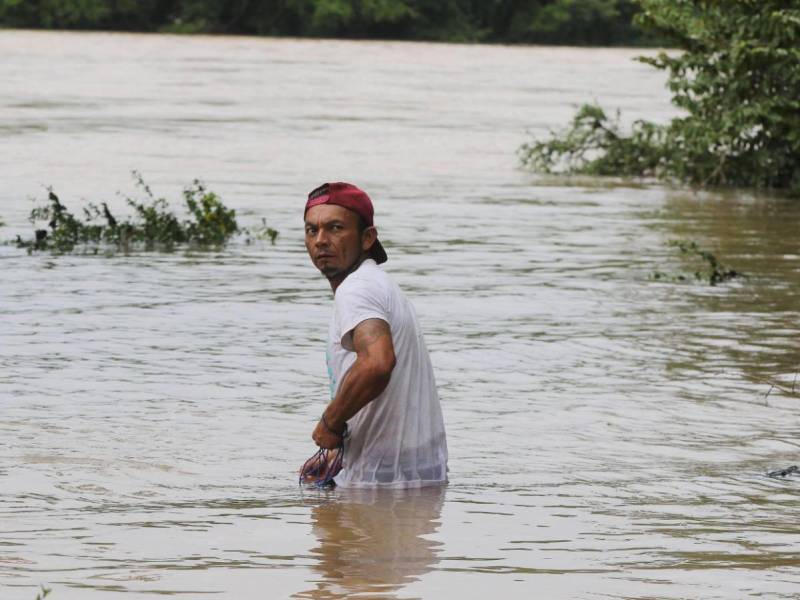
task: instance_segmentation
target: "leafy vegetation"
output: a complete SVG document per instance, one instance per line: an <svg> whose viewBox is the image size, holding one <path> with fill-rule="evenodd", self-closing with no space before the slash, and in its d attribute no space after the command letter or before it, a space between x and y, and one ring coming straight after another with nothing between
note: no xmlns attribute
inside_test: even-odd
<svg viewBox="0 0 800 600"><path fill-rule="evenodd" d="M103 246L126 252L136 248L170 250L181 244L189 244L200 247L223 247L236 233L252 233L239 227L234 210L226 207L215 193L208 190L197 180L182 193L189 218L182 220L172 212L166 199L155 196L139 174L134 172L137 185L147 197L144 201L127 198L127 203L133 210L133 214L121 219L114 216L105 202L84 207L82 217L70 212L51 188L48 192L48 202L32 209L29 219L34 225L46 221L46 228L36 228L33 240L24 240L17 236L17 246L33 251L48 250L58 253L69 253L79 247L97 253ZM273 244L279 232L269 227L263 219L263 226L251 235L269 239Z"/></svg>
<svg viewBox="0 0 800 600"><path fill-rule="evenodd" d="M744 274L721 264L717 257L712 253L700 247L695 241L683 240L670 240L669 245L677 248L682 256L686 258L692 265L693 270L691 275L682 274L672 275L658 271L651 274L652 279L662 281L682 282L692 280L705 282L712 286L729 281L735 278L743 278Z"/></svg>
<svg viewBox="0 0 800 600"><path fill-rule="evenodd" d="M641 120L634 123L630 134L626 136L621 130L619 112L612 120L599 105L582 105L568 129L555 135L550 139L523 145L520 152L524 165L535 171L547 173L576 173L601 176L651 176L660 174L660 169L666 160L664 143L665 129Z"/></svg>
<svg viewBox="0 0 800 600"><path fill-rule="evenodd" d="M634 0L247 0L0 0L0 26L17 27L223 33L360 38L547 43L593 44L606 45L647 43L652 40L631 20L638 9Z"/></svg>
<svg viewBox="0 0 800 600"><path fill-rule="evenodd" d="M35 599L36 600L43 600L51 593L52 589L48 588L43 587L45 586L40 586L40 590Z"/></svg>
<svg viewBox="0 0 800 600"><path fill-rule="evenodd" d="M568 128L545 140L535 141L519 149L523 163L535 171L630 176L651 176L703 186L730 186L781 189L800 196L800 11L798 3L781 0L738 0L722 3L711 0L639 0L643 9L636 21L680 48L680 54L661 52L655 57L639 57L640 61L667 72L673 103L686 113L664 125L637 120L628 133L623 132L617 116L611 119L599 106L583 105Z"/></svg>

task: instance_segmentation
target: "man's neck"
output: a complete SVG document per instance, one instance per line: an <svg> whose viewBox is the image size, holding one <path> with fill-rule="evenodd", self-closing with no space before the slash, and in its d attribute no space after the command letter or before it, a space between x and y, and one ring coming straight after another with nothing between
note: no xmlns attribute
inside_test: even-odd
<svg viewBox="0 0 800 600"><path fill-rule="evenodd" d="M364 254L355 261L353 265L345 271L334 276L328 279L334 294L339 286L347 277L358 269L369 256Z"/></svg>

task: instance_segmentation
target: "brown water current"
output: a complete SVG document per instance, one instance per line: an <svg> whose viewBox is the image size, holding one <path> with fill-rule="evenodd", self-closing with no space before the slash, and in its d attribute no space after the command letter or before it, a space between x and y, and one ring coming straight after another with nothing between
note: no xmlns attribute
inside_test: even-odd
<svg viewBox="0 0 800 600"><path fill-rule="evenodd" d="M264 219L281 233L275 245L238 239L225 250L54 256L0 246L0 599L33 600L40 584L53 588L53 600L108 598L486 598L796 598L800 592L800 477L768 478L766 472L799 463L800 203L745 192L719 193L588 179L536 178L518 169L514 150L531 136L561 126L584 100L621 108L624 120L672 116L662 74L631 60L637 51L0 31L0 239L32 234L26 215L51 184L70 207L106 200L119 212L134 189L129 170L140 170L156 193L177 198L182 186L199 176L251 227ZM332 295L305 255L300 224L304 194L324 180L351 180L369 190L376 204L379 230L390 257L386 266L415 302L434 361L449 438L451 483L445 488L395 493L300 490L295 470L315 450L309 436L328 394L323 350ZM748 277L720 286L652 281L652 272L687 272L693 267L667 243L674 238L693 239Z"/></svg>

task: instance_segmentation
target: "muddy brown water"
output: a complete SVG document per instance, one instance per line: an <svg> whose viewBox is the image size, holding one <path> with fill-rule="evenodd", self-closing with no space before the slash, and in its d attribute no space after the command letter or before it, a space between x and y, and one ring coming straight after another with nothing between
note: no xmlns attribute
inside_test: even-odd
<svg viewBox="0 0 800 600"><path fill-rule="evenodd" d="M54 600L119 597L322 598L795 598L800 591L800 478L770 479L764 473L800 462L796 373L800 367L800 251L797 240L800 203L746 193L718 193L587 179L540 179L518 170L514 150L531 136L562 125L582 101L622 108L623 119L672 116L661 74L631 60L637 51L2 31L0 35L0 213L3 239L30 234L27 212L51 184L70 207L107 199L117 211L135 190L129 172L138 168L157 193L172 197L199 176L251 227L265 219L281 232L276 244L238 240L223 251L51 256L0 245L0 598L33 600L40 583L52 588ZM415 301L435 365L449 437L451 482L446 488L404 493L301 491L294 472L314 448L308 436L327 396L324 347L331 294L304 255L300 222L304 194L321 180L354 180L373 195L391 272ZM688 272L693 267L666 243L673 238L694 239L750 277L722 286L652 282L651 272Z"/></svg>

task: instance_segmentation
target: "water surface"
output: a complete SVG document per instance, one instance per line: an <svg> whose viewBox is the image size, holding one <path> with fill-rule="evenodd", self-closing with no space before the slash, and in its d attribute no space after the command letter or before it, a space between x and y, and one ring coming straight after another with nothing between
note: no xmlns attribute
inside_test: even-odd
<svg viewBox="0 0 800 600"><path fill-rule="evenodd" d="M124 597L323 598L627 598L794 598L800 585L798 478L769 479L765 472L799 462L797 404L800 255L796 242L800 204L746 193L711 193L592 180L537 179L517 169L514 150L531 136L561 126L584 100L622 109L624 120L672 116L661 74L631 60L636 51L0 31L0 179L1 238L30 234L27 213L49 184L74 208L91 199L124 211L124 195L136 193L128 171L139 169L157 193L176 197L182 186L199 176L250 226L266 221L281 232L276 245L237 241L225 250L117 255L29 256L11 246L0 246L0 584L3 600L32 600L40 583L52 587L54 600ZM294 472L314 448L308 437L327 397L324 344L332 296L304 254L300 221L304 194L324 180L353 180L372 194L390 271L414 300L432 353L449 436L451 485L407 494L300 491ZM750 277L725 286L653 282L652 271L682 272L693 268L666 244L672 238L695 239Z"/></svg>

